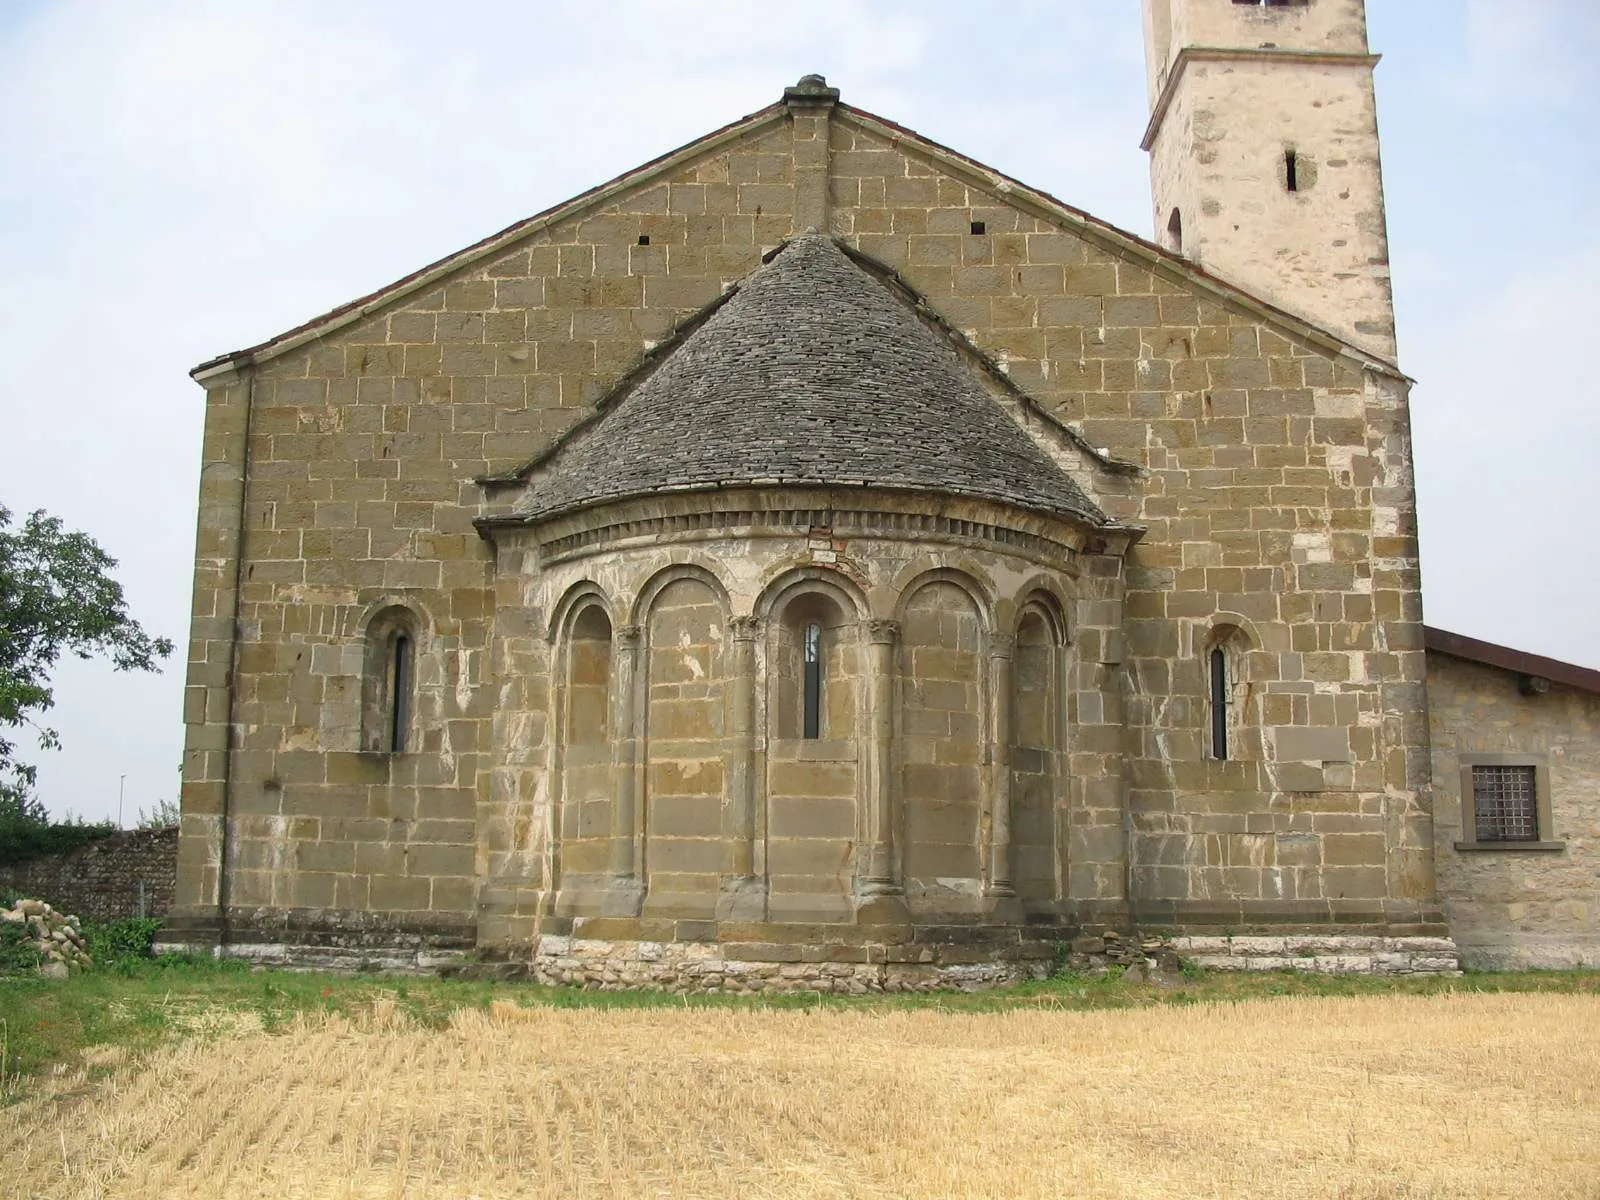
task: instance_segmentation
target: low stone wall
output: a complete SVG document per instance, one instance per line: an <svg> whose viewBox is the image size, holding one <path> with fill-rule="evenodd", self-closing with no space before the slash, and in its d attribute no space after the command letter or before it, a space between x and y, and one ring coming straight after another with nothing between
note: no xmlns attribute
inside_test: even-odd
<svg viewBox="0 0 1600 1200"><path fill-rule="evenodd" d="M47 901L56 909L96 921L142 916L162 917L172 904L176 871L177 829L119 831L61 854L45 856L22 863L0 866L0 888Z"/></svg>
<svg viewBox="0 0 1600 1200"><path fill-rule="evenodd" d="M1283 935L1275 936L1182 936L1169 939L1170 951L1207 969L1239 971L1297 970L1327 974L1356 974L1391 975L1460 973L1459 954L1450 938L1358 936Z"/></svg>

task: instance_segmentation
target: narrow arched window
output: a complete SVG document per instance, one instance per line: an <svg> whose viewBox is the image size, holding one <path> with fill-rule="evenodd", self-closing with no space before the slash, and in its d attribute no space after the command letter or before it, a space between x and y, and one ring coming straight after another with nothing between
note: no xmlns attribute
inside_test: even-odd
<svg viewBox="0 0 1600 1200"><path fill-rule="evenodd" d="M422 627L415 612L397 604L379 611L370 619L366 627L362 690L361 749L378 753L407 753L415 750L420 741L416 733L417 659L418 636Z"/></svg>
<svg viewBox="0 0 1600 1200"><path fill-rule="evenodd" d="M839 636L845 625L845 608L831 592L805 589L774 607L769 647L767 717L772 738L785 742L814 741L831 742L852 737L855 731L857 666L850 639ZM802 752L812 756L820 751L814 745ZM784 753L802 753L792 747Z"/></svg>
<svg viewBox="0 0 1600 1200"><path fill-rule="evenodd" d="M412 666L412 648L410 636L400 631L392 639L389 668L390 683L389 694L390 724L388 749L396 754L407 751L407 735L409 727Z"/></svg>
<svg viewBox="0 0 1600 1200"><path fill-rule="evenodd" d="M803 739L818 740L821 735L821 711L823 678L822 649L822 628L819 623L813 622L805 625L803 647Z"/></svg>
<svg viewBox="0 0 1600 1200"><path fill-rule="evenodd" d="M1226 760L1228 756L1228 711L1229 689L1227 655L1221 645L1213 648L1210 653L1211 756L1218 760Z"/></svg>
<svg viewBox="0 0 1600 1200"><path fill-rule="evenodd" d="M1167 226L1168 248L1179 254L1183 254L1183 233L1181 212L1178 208L1174 207L1171 212Z"/></svg>

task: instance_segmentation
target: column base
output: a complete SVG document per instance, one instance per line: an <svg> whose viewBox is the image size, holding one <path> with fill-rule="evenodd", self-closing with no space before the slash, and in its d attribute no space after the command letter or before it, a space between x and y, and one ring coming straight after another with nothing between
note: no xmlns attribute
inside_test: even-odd
<svg viewBox="0 0 1600 1200"><path fill-rule="evenodd" d="M1013 889L1008 886L1003 888L991 888L985 893L983 913L986 921L997 924L1020 925L1024 919L1023 905Z"/></svg>
<svg viewBox="0 0 1600 1200"><path fill-rule="evenodd" d="M715 916L718 921L753 922L766 920L768 893L765 881L758 876L734 876L723 880L717 903Z"/></svg>
<svg viewBox="0 0 1600 1200"><path fill-rule="evenodd" d="M909 926L911 918L904 895L896 891L865 891L856 897L855 908L855 920L858 925L871 926Z"/></svg>
<svg viewBox="0 0 1600 1200"><path fill-rule="evenodd" d="M642 879L630 876L614 878L607 886L601 897L600 915L606 917L637 918L641 913L646 889Z"/></svg>

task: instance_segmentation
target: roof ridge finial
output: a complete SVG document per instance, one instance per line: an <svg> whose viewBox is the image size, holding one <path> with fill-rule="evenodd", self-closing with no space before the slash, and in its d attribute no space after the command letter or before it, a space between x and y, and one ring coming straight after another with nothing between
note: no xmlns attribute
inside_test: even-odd
<svg viewBox="0 0 1600 1200"><path fill-rule="evenodd" d="M791 105L820 105L831 106L839 100L840 92L838 88L830 87L822 74L813 73L804 75L795 85L785 88L783 96L784 102Z"/></svg>

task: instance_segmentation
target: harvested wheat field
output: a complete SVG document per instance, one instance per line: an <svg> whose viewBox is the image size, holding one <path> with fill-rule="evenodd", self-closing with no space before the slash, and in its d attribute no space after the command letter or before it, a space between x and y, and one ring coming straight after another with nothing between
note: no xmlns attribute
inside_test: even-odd
<svg viewBox="0 0 1600 1200"><path fill-rule="evenodd" d="M1280 1000L1082 1013L712 1009L570 1010L510 1006L458 1012L445 1029L420 1029L382 1002L361 1019L303 1018L289 1033L213 1032L95 1082L62 1078L13 1107L0 1122L0 1183L9 1195L49 1197L540 1197L619 1196L882 1197L1597 1196L1600 1183L1600 1004L1594 997L1525 994Z"/></svg>

